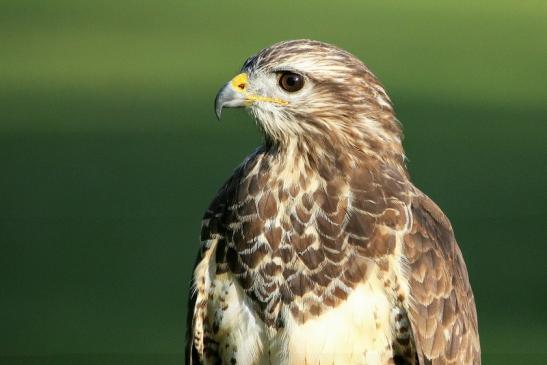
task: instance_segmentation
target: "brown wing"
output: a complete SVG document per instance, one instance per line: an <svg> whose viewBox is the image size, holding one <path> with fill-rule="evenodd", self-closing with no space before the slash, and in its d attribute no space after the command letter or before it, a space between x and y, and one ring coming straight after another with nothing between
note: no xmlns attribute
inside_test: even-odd
<svg viewBox="0 0 547 365"><path fill-rule="evenodd" d="M411 300L408 310L420 364L440 365L445 364L481 364L480 349L475 303L466 268L461 252L454 237L453 231L449 221L437 205L417 189L412 202L413 226L411 231L405 238L405 252L409 265L409 280Z"/></svg>
<svg viewBox="0 0 547 365"><path fill-rule="evenodd" d="M216 274L227 271L228 267L226 260L226 242L229 232L226 227L234 220L233 206L240 206L238 195L242 195L244 199L253 192L253 179L247 179L246 189L242 188L243 179L254 167L264 152L259 148L238 167L217 193L204 215L201 230L201 245L193 272L189 296L186 337L186 365L195 365L218 362L218 344L209 336L210 332L207 321L207 304L208 296L205 277L210 275L209 260L215 261Z"/></svg>
<svg viewBox="0 0 547 365"><path fill-rule="evenodd" d="M195 291L196 284L192 276L190 291L189 289L187 312L186 334L185 353L185 365L197 365L202 363L201 359L203 355L198 350L195 343L195 332L196 322L201 319L197 318L196 308L197 298L198 294L196 289ZM201 261L202 257L201 252L198 256L197 262L195 266Z"/></svg>
<svg viewBox="0 0 547 365"><path fill-rule="evenodd" d="M208 269L208 262L216 247L224 241L224 226L223 219L228 205L240 178L241 170L238 168L230 179L221 188L205 213L202 221L201 234L201 244L192 275L191 285L189 290L187 320L186 332L185 361L186 365L199 365L218 357L216 345L208 336L206 320L207 312L207 295L205 285L205 276Z"/></svg>

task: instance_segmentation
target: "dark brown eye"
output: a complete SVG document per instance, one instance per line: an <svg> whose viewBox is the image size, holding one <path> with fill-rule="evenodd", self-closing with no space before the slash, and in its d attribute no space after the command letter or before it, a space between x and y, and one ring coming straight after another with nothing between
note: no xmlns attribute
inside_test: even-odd
<svg viewBox="0 0 547 365"><path fill-rule="evenodd" d="M290 92L295 92L303 88L304 84L304 76L291 72L286 71L282 73L279 80L279 84L285 91Z"/></svg>

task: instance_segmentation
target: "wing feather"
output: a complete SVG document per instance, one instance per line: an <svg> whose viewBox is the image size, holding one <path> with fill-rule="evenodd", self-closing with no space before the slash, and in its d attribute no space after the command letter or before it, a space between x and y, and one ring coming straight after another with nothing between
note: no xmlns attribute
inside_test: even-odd
<svg viewBox="0 0 547 365"><path fill-rule="evenodd" d="M186 326L185 363L187 365L197 365L202 363L203 353L199 351L196 345L200 340L196 335L196 328L203 325L197 322L202 322L197 310L196 305L198 302L198 292L196 289L196 285L194 276L191 281L191 285L189 290L187 312ZM195 268L202 259L201 252L197 257Z"/></svg>
<svg viewBox="0 0 547 365"><path fill-rule="evenodd" d="M212 256L222 252L217 250L217 246L223 247L225 231L224 220L227 215L227 207L233 200L241 180L243 168L247 164L247 159L225 183L219 190L203 216L201 231L201 245L193 272L189 295L186 337L186 351L185 360L187 365L198 365L218 359L218 350L217 345L209 336L209 330L207 326L207 305L210 280L210 260L218 259ZM216 264L216 272L221 271L222 267Z"/></svg>
<svg viewBox="0 0 547 365"><path fill-rule="evenodd" d="M477 365L481 363L477 318L474 298L462 254L454 236L451 224L437 205L418 190L412 201L413 226L411 232L406 235L404 247L410 270L409 281L411 300L408 310L420 364L442 365L446 364L470 364Z"/></svg>

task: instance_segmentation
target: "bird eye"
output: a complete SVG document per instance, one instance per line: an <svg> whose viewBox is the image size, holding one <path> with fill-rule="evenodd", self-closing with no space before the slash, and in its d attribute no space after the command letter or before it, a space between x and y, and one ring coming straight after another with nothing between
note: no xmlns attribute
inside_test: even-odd
<svg viewBox="0 0 547 365"><path fill-rule="evenodd" d="M294 92L298 91L303 88L304 84L304 76L291 72L287 71L282 73L279 79L279 84L281 88L288 92Z"/></svg>

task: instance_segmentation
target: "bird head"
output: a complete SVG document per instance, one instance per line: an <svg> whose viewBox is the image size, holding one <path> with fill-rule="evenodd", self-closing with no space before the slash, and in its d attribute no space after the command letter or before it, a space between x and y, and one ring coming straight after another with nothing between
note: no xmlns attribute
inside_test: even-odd
<svg viewBox="0 0 547 365"><path fill-rule="evenodd" d="M215 112L219 119L224 107L246 107L264 132L267 142L278 145L302 144L300 145L320 144L324 147L342 145L372 153L391 145L400 152L401 138L400 127L394 116L392 105L384 89L377 79L360 60L350 53L332 45L317 41L307 40L295 40L277 43L263 50L246 60L239 74L222 87L215 99Z"/></svg>

